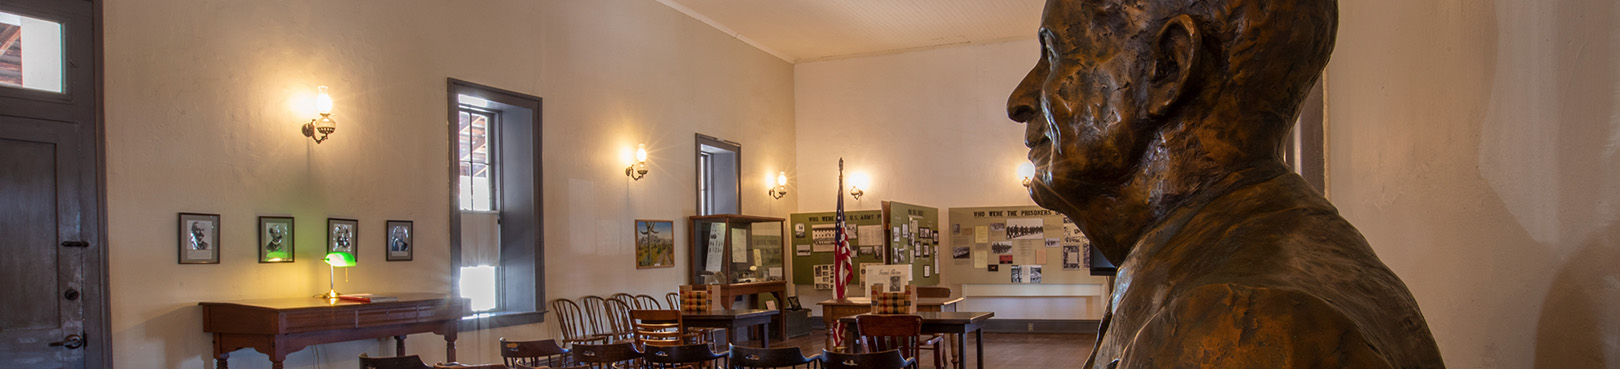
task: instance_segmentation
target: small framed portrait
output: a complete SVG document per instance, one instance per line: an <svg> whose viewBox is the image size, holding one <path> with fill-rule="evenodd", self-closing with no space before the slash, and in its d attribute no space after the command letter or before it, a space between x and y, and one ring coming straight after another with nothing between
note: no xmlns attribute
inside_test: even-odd
<svg viewBox="0 0 1620 369"><path fill-rule="evenodd" d="M636 264L637 269L658 268L667 268L674 267L673 252L673 222L668 220L647 220L637 219L635 223L634 238L636 242L635 246Z"/></svg>
<svg viewBox="0 0 1620 369"><path fill-rule="evenodd" d="M294 262L294 230L294 218L290 217L268 216L261 216L257 219L259 224L258 239L258 258L260 263L287 263Z"/></svg>
<svg viewBox="0 0 1620 369"><path fill-rule="evenodd" d="M413 222L406 220L388 220L385 224L385 228L387 232L387 244L386 261L409 261L413 260L414 250L414 238Z"/></svg>
<svg viewBox="0 0 1620 369"><path fill-rule="evenodd" d="M358 221L353 219L328 218L326 229L327 241L326 253L339 252L344 252L355 256L358 261L357 249L358 243Z"/></svg>
<svg viewBox="0 0 1620 369"><path fill-rule="evenodd" d="M178 264L219 264L219 235L220 215L216 214L184 213L179 213L178 220Z"/></svg>

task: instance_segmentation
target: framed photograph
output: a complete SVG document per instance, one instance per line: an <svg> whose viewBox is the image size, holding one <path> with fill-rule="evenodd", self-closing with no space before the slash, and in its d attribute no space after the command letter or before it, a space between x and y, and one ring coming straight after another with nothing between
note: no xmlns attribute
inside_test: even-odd
<svg viewBox="0 0 1620 369"><path fill-rule="evenodd" d="M358 221L353 219L328 218L326 229L327 241L326 253L339 252L345 252L356 256L356 260L358 260L357 248L358 244Z"/></svg>
<svg viewBox="0 0 1620 369"><path fill-rule="evenodd" d="M385 224L385 228L387 232L387 246L386 261L409 261L413 260L414 250L414 238L413 222L406 220L388 220Z"/></svg>
<svg viewBox="0 0 1620 369"><path fill-rule="evenodd" d="M178 220L178 264L219 264L219 251L218 234L220 222L220 215L216 214L184 213L179 213Z"/></svg>
<svg viewBox="0 0 1620 369"><path fill-rule="evenodd" d="M259 216L258 221L259 226L258 237L258 262L263 263L287 263L294 262L295 249L294 224L294 218L290 217L268 216Z"/></svg>
<svg viewBox="0 0 1620 369"><path fill-rule="evenodd" d="M656 268L667 268L674 267L673 254L673 222L668 220L645 220L637 219L634 231L636 265L637 269Z"/></svg>

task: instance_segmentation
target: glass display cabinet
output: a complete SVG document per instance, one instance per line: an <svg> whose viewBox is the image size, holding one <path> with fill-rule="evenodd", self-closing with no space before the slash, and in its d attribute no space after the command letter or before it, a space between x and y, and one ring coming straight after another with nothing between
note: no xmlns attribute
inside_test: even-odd
<svg viewBox="0 0 1620 369"><path fill-rule="evenodd" d="M781 303L789 271L785 270L783 228L785 220L781 218L726 214L690 217L689 284L700 285L720 285L721 301L726 304L734 303L736 297L751 296L762 293L770 293L778 304L777 309L785 308Z"/></svg>

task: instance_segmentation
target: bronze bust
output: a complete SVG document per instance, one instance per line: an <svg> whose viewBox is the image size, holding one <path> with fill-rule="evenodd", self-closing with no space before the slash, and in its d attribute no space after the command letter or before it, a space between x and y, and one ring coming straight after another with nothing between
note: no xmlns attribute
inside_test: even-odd
<svg viewBox="0 0 1620 369"><path fill-rule="evenodd" d="M1106 258L1120 267L1089 368L1221 367L1226 368L1443 368L1444 364L1421 312L1406 286L1377 257L1360 233L1322 196L1284 166L1279 151L1301 103L1327 63L1335 40L1337 9L1335 0L1048 0L1040 29L1041 58L1008 99L1009 118L1026 126L1025 143L1037 171L1030 190L1033 200L1074 220Z"/></svg>

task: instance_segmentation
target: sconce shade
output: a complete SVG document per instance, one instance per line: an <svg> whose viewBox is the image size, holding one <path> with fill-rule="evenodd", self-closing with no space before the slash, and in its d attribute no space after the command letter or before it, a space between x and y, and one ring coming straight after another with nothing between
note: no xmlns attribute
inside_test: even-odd
<svg viewBox="0 0 1620 369"><path fill-rule="evenodd" d="M326 255L324 261L328 264L334 267L351 267L357 264L355 258L352 254L344 252L333 252Z"/></svg>

